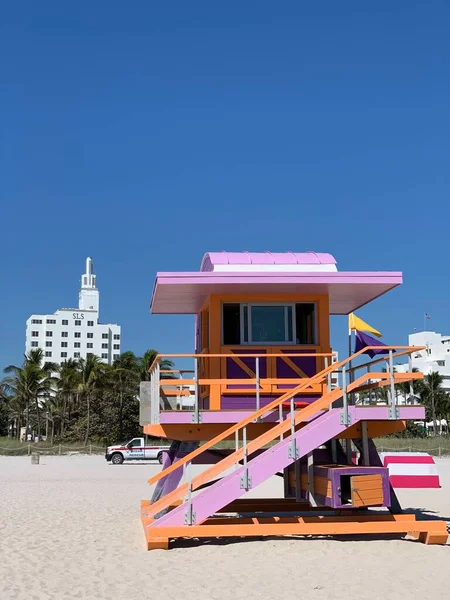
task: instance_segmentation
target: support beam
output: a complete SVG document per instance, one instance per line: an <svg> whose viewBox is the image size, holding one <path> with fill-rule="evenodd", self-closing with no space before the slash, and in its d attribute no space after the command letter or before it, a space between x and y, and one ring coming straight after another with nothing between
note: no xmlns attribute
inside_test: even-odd
<svg viewBox="0 0 450 600"><path fill-rule="evenodd" d="M362 447L362 457L364 466L370 466L369 450L368 443L368 432L367 421L361 421Z"/></svg>
<svg viewBox="0 0 450 600"><path fill-rule="evenodd" d="M351 439L347 439L345 440L346 452L346 456L347 464L351 465L352 463L352 441Z"/></svg>
<svg viewBox="0 0 450 600"><path fill-rule="evenodd" d="M308 500L311 506L315 507L317 505L314 494L314 462L313 453L311 452L307 454L307 464L308 486Z"/></svg>
<svg viewBox="0 0 450 600"><path fill-rule="evenodd" d="M369 514L354 516L271 517L234 518L211 518L201 525L151 528L147 524L145 528L148 547L154 546L159 547L171 538L184 537L197 538L231 537L252 536L332 535L406 534L413 532L419 535L419 541L430 544L446 544L448 537L446 522L442 520L434 520L416 521L415 516L410 514L400 515L384 514Z"/></svg>

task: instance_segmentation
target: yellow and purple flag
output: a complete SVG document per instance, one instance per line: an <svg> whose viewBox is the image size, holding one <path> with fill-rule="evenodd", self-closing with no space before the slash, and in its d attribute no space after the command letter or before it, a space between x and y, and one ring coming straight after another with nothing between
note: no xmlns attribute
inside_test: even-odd
<svg viewBox="0 0 450 600"><path fill-rule="evenodd" d="M377 337L382 337L381 333L370 325L352 313L350 313L348 319L348 324L349 330L363 331L364 332L371 333Z"/></svg>

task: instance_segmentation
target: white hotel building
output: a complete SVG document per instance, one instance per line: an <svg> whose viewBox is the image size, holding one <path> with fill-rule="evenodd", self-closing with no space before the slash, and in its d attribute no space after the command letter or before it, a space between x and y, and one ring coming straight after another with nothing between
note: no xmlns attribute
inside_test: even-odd
<svg viewBox="0 0 450 600"><path fill-rule="evenodd" d="M439 372L443 378L442 388L446 391L450 391L450 335L444 335L430 331L423 331L409 335L408 346L424 346L425 350L419 350L412 354L412 367L417 369L426 375L432 372ZM397 370L401 372L407 370L407 365L398 365Z"/></svg>
<svg viewBox="0 0 450 600"><path fill-rule="evenodd" d="M78 308L62 308L50 315L31 315L26 323L26 353L40 347L44 353L45 360L59 364L69 359L85 358L90 354L98 355L103 362L110 364L120 355L120 347L121 327L116 324L99 324L99 291L96 286L96 276L93 272L92 258L86 258L86 272L82 275Z"/></svg>

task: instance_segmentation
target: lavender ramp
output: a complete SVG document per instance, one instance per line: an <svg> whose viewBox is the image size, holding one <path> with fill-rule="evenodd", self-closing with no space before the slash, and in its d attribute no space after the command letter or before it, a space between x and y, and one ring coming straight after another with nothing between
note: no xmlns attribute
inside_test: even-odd
<svg viewBox="0 0 450 600"><path fill-rule="evenodd" d="M237 469L217 482L194 496L192 503L196 518L196 524L200 523L220 509L247 492L239 486L244 470L244 466ZM340 423L340 409L334 409L322 415L295 433L295 439L300 456L304 456L337 435L344 430L345 426ZM268 478L294 462L289 456L289 446L293 443L290 436L248 462L248 473L252 482L252 488L256 487ZM184 524L184 517L187 507L184 503L148 526L152 528L160 526L180 526Z"/></svg>

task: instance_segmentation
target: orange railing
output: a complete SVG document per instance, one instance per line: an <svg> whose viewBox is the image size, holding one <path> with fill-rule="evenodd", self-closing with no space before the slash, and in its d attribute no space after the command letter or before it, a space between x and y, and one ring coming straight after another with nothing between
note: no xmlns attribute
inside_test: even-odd
<svg viewBox="0 0 450 600"><path fill-rule="evenodd" d="M316 359L316 364L331 365L336 354L332 352L326 353L298 352L250 353L229 352L217 354L204 352L197 354L159 354L149 369L151 385L151 422L155 423L159 422L159 410L174 410L169 398L178 396L177 409L183 409L183 398L193 397L194 403L189 407L196 415L199 410L205 410L200 404L203 397L208 396L212 385L230 392L229 386L245 386L245 393L255 394L255 410L260 409L260 396L265 393L280 394L285 393L278 390L278 386L283 385L297 386L300 379L303 383L311 379L307 375L289 378L273 377L260 377L260 361L272 359L294 359L311 358ZM210 370L205 366L205 362L217 359L224 360L229 359L236 361L250 358L255 360L255 366L254 370L247 367L249 376L245 378L235 378L225 377L213 378L202 375ZM159 365L162 360L189 359L194 360L194 369L160 369ZM317 387L308 391L322 393L323 388ZM249 390L248 386L255 386Z"/></svg>
<svg viewBox="0 0 450 600"><path fill-rule="evenodd" d="M151 513L155 515L188 493L189 497L192 492L241 461L245 464L247 456L262 448L279 436L281 437L290 430L292 440L294 440L295 427L306 421L314 418L332 406L335 401L342 398L343 404L344 422L348 425L348 395L357 392L360 385L366 381L378 379L381 385L391 385L390 402L392 411L391 418L396 419L396 396L392 391L396 383L407 380L416 379L424 375L416 373L395 373L393 366L393 353L399 351L397 356L408 355L418 350L418 347L388 346L384 349L389 352L389 370L375 373L368 370L364 375L349 383L347 381L347 366L369 349L379 350L379 347L368 347L341 361L327 367L317 374L281 396L264 407L233 425L214 438L204 443L197 449L179 460L148 480L151 485L184 465L188 465L198 456L224 440L236 434L236 439L239 439L239 431L243 431L242 439L245 440L245 444L194 478L151 505ZM329 390L320 398L305 408L295 411L293 397L312 383L329 382L329 376L336 370L340 373L342 384L334 390ZM274 410L286 401L291 401L290 413L287 418L272 427L254 440L246 443L246 427L269 412ZM353 371L363 366L350 367ZM387 359L378 359L372 365Z"/></svg>

